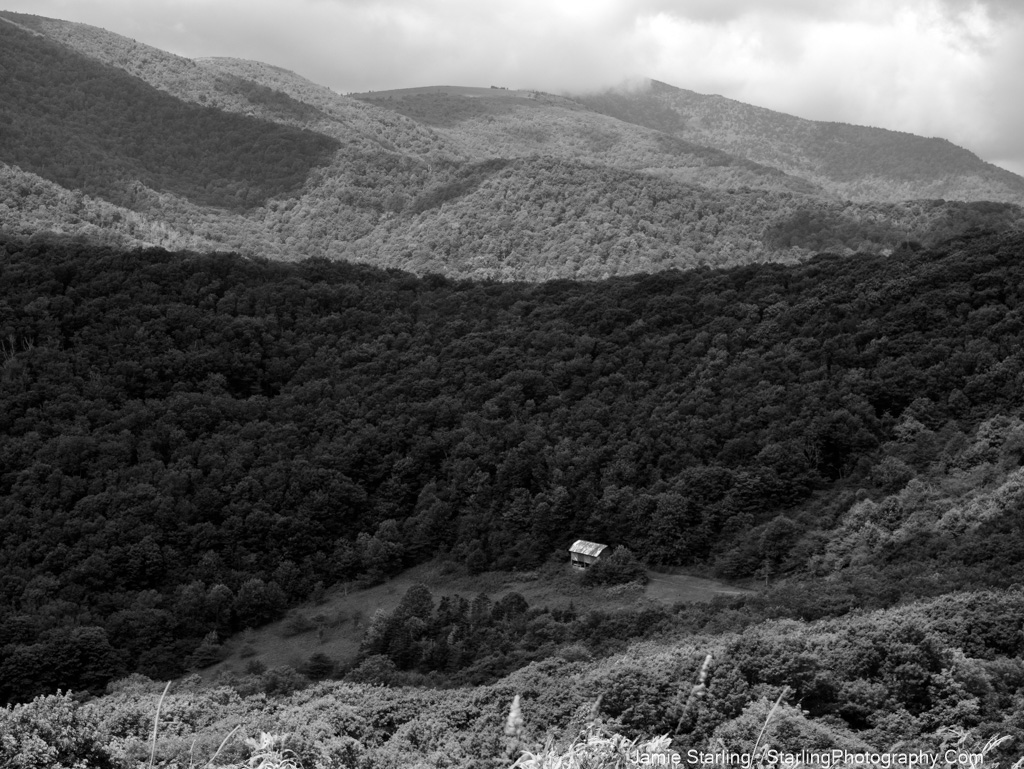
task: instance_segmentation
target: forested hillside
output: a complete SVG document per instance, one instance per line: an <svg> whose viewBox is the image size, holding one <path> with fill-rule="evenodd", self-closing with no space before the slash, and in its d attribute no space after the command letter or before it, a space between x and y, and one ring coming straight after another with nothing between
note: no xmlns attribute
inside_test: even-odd
<svg viewBox="0 0 1024 769"><path fill-rule="evenodd" d="M850 126L828 126L656 84L650 90L575 98L496 88L422 88L345 97L272 65L226 58L184 59L88 25L2 12L4 113L9 129L0 140L0 216L7 231L27 238L41 232L130 247L145 246L230 251L282 260L323 257L448 276L506 280L594 279L674 268L799 261L821 250L887 253L908 240L931 244L979 226L998 231L1021 228L1024 182L945 142Z"/></svg>
<svg viewBox="0 0 1024 769"><path fill-rule="evenodd" d="M814 185L773 168L706 146L699 145L586 109L569 99L539 92L506 92L500 89L474 89L433 89L425 88L357 94L358 99L416 119L430 126L470 157L481 159L545 156L626 170L656 171L659 176L701 184L714 189L744 186L809 194L820 192Z"/></svg>
<svg viewBox="0 0 1024 769"><path fill-rule="evenodd" d="M1021 535L1013 511L1020 458L1022 237L989 234L883 256L819 256L804 264L662 273L593 283L477 284L315 260L289 265L233 256L101 249L76 244L5 242L0 301L3 374L0 384L0 520L4 697L21 698L59 686L91 688L127 670L174 676L211 629L223 633L268 621L322 584L358 577L373 582L407 565L446 554L472 568L533 568L580 536L627 547L651 565L705 565L732 576L801 571L846 575L833 592L816 591L809 616L964 586L1005 585L1017 580ZM960 563L937 581L912 563ZM942 481L933 488L906 485L917 474ZM902 546L925 530L928 549ZM869 531L846 521L872 520Z"/></svg>
<svg viewBox="0 0 1024 769"><path fill-rule="evenodd" d="M227 58L185 59L90 26L0 11L0 705L0 766L236 766L289 749L307 767L506 767L525 751L550 757L586 747L609 754L662 734L677 749L959 750L945 765L975 769L1020 756L1024 737L1024 592L1024 181L941 139L806 120L661 84L581 96L450 86L344 96L273 65ZM749 589L702 604L644 598L649 568L733 580ZM582 576L568 573L564 551L577 538L610 544L609 556ZM287 647L289 633L306 633L311 644L270 668L252 645L254 627ZM385 611L312 616L332 589ZM396 585L428 570L482 591ZM317 633L348 623L347 650L332 658ZM581 602L544 603L559 583ZM508 584L546 584L527 599Z"/></svg>
<svg viewBox="0 0 1024 769"><path fill-rule="evenodd" d="M913 198L983 199L1018 203L1024 202L1024 179L979 159L976 155L946 140L863 126L807 120L721 97L701 94L656 81L650 81L638 87L618 89L573 97L581 106L699 144L714 148L801 176L833 193L856 201L895 201Z"/></svg>
<svg viewBox="0 0 1024 769"><path fill-rule="evenodd" d="M6 128L0 136L0 155L6 162L60 184L132 208L134 186L139 183L153 189L174 193L200 205L243 210L265 203L269 197L296 194L312 167L328 162L338 143L317 133L285 128L274 123L232 115L213 108L195 108L144 85L138 80L6 23L0 23L0 66L6 75L0 80L0 117Z"/></svg>

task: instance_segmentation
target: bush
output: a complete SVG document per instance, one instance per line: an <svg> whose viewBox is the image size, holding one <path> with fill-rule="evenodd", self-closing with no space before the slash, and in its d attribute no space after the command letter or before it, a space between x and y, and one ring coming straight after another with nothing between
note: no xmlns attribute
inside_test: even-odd
<svg viewBox="0 0 1024 769"><path fill-rule="evenodd" d="M282 666L267 670L262 676L262 687L264 692L269 695L277 694L282 696L286 696L307 686L310 680L290 666Z"/></svg>
<svg viewBox="0 0 1024 769"><path fill-rule="evenodd" d="M373 655L367 658L347 675L348 680L358 683L381 684L389 685L395 680L398 671L391 659L384 655Z"/></svg>
<svg viewBox="0 0 1024 769"><path fill-rule="evenodd" d="M0 766L16 769L35 769L39 767L76 769L85 766L95 769L113 769L115 763L103 745L97 741L97 724L80 709L79 704L71 699L70 693L35 698L31 703L0 710Z"/></svg>

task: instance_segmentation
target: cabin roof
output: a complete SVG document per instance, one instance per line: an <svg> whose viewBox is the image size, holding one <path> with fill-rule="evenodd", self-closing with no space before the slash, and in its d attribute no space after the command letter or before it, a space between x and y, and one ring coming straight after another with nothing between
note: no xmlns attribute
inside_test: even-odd
<svg viewBox="0 0 1024 769"><path fill-rule="evenodd" d="M584 540L577 540L570 548L570 553L578 554L596 557L600 555L609 546L602 544L596 543Z"/></svg>

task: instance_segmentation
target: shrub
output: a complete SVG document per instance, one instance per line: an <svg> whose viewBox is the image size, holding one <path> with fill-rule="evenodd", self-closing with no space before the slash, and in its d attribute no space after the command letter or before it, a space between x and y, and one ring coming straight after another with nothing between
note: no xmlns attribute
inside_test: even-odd
<svg viewBox="0 0 1024 769"><path fill-rule="evenodd" d="M92 769L113 769L114 763L106 749L97 739L97 723L86 715L68 693L54 695L39 697L29 703L0 710L0 766L16 769L34 769L38 767L78 769L86 766Z"/></svg>
<svg viewBox="0 0 1024 769"><path fill-rule="evenodd" d="M393 661L386 656L378 654L371 656L366 659L348 674L348 680L359 683L382 684L390 684L394 681L397 674L397 669Z"/></svg>
<svg viewBox="0 0 1024 769"><path fill-rule="evenodd" d="M263 675L263 690L267 695L276 694L284 696L306 687L310 682L305 676L289 666L282 666L267 670Z"/></svg>

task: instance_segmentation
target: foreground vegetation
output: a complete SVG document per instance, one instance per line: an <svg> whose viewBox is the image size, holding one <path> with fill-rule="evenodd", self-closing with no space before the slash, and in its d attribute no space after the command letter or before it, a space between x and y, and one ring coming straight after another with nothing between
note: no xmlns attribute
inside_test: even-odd
<svg viewBox="0 0 1024 769"><path fill-rule="evenodd" d="M678 633L593 662L557 657L530 665L492 684L468 688L385 687L347 682L308 683L293 677L290 685L267 693L267 682L284 671L226 679L210 687L196 677L176 683L163 695L164 685L137 676L112 684L106 696L81 704L68 696L51 695L0 713L0 760L55 750L54 767L85 759L91 767L136 767L155 757L159 765L204 765L219 750L218 765L248 761L254 755L287 748L305 767L508 766L526 750L537 767L543 756L630 743L642 736L665 735L678 753L722 747L751 752L759 741L779 751L843 749L853 752L916 751L944 752L957 742L949 730L967 734L975 747L996 736L1011 738L992 750L990 761L1020 756L1024 730L1019 702L1024 690L1023 643L1015 621L1024 609L1024 593L1017 590L953 594L884 611L854 612L843 618L810 622L768 620L729 630L736 609L705 607L722 625L713 632ZM513 700L519 716L509 718Z"/></svg>

